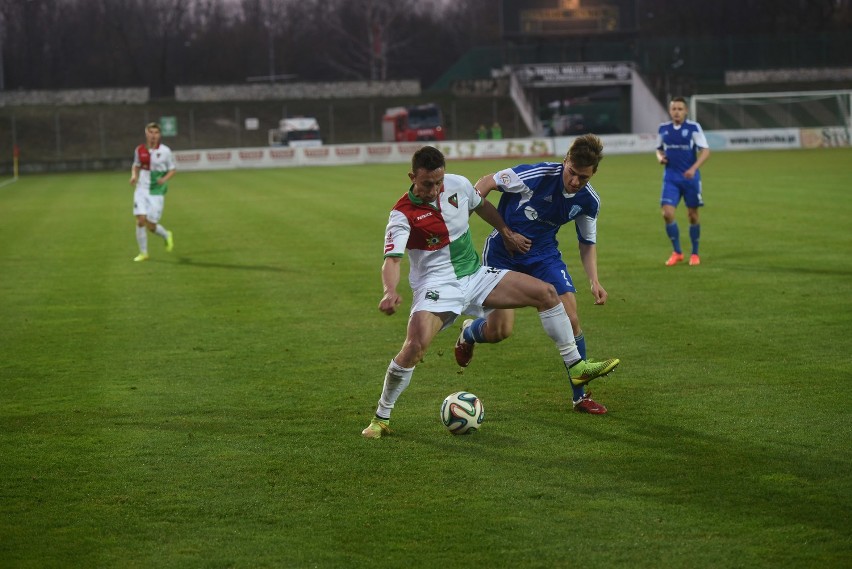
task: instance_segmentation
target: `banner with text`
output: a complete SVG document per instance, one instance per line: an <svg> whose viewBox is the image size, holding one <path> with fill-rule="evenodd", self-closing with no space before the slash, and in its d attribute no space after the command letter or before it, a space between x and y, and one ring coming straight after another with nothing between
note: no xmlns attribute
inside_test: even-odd
<svg viewBox="0 0 852 569"><path fill-rule="evenodd" d="M248 168L263 168L393 163L408 163L413 153L427 143L423 142L391 143L332 145L313 147L272 147L175 151L178 170L206 170ZM741 150L846 147L850 146L850 129L842 127L820 128L705 131L711 150ZM554 137L494 140L445 141L428 143L440 149L448 160L504 159L512 163L553 160L560 161L565 155L576 137ZM657 134L601 135L605 155L640 153L653 153L657 143Z"/></svg>

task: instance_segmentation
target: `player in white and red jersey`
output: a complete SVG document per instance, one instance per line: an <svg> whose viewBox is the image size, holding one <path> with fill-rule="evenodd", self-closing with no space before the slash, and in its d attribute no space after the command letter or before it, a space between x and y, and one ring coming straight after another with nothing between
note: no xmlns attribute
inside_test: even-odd
<svg viewBox="0 0 852 569"><path fill-rule="evenodd" d="M163 212L165 195L168 189L168 182L174 175L176 171L175 161L171 149L160 142L161 138L161 129L157 123L150 123L145 127L146 143L138 145L134 152L134 159L131 171L130 184L135 186L133 212L136 217L136 237L140 252L133 261L144 261L149 258L147 244L147 230L165 239L166 252L172 252L174 244L173 234L159 223Z"/></svg>
<svg viewBox="0 0 852 569"><path fill-rule="evenodd" d="M482 198L469 181L461 176L445 174L445 158L437 148L425 146L413 154L409 178L412 183L407 193L399 199L391 212L386 232L382 278L384 293L378 308L387 315L394 314L403 300L397 289L401 275L401 260L406 250L409 254L410 266L409 278L413 293L412 304L405 342L388 366L375 416L361 434L366 438L379 438L389 433L389 418L397 400L410 382L416 364L421 360L435 335L452 324L461 314L482 315L495 308L536 307L543 326L557 347L573 383L581 385L610 372L619 364L619 359L592 364L580 358L566 311L553 286L534 277L513 271L480 265L478 255L471 242L469 222L470 212L475 212L498 231L507 250L520 254L529 252L531 240L510 230L494 206Z"/></svg>

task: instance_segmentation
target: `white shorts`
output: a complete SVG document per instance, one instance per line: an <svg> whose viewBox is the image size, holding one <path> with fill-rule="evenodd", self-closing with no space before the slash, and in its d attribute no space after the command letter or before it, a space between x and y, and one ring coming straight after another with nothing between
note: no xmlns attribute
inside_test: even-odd
<svg viewBox="0 0 852 569"><path fill-rule="evenodd" d="M151 195L146 191L137 189L134 193L134 201L133 212L134 216L145 215L148 220L154 223L159 222L162 217L164 206L164 195Z"/></svg>
<svg viewBox="0 0 852 569"><path fill-rule="evenodd" d="M482 266L476 273L451 282L428 285L422 287L414 291L411 314L420 311L426 311L434 313L451 313L455 315L445 320L441 330L448 328L462 314L478 317L485 317L492 309L487 309L482 305L491 292L509 271L492 267Z"/></svg>

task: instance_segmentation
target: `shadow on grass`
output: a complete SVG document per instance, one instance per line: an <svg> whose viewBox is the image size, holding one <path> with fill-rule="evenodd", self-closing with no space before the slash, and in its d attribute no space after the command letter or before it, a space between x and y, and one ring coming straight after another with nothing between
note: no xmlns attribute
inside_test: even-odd
<svg viewBox="0 0 852 569"><path fill-rule="evenodd" d="M843 457L828 456L823 452L779 441L777 436L763 436L758 432L745 439L679 425L656 423L611 414L600 421L573 421L539 424L529 438L519 431L515 436L488 430L464 437L436 436L437 430L400 432L396 441L379 441L379 445L392 442L396 453L408 443L450 462L459 458L514 472L529 472L529 476L559 479L568 473L585 482L591 492L609 493L615 487L621 495L677 508L688 506L698 512L714 512L722 516L750 518L745 524L766 524L774 529L796 525L812 539L826 540L829 550L836 545L838 529L848 525L846 510L849 502L838 482L844 478L848 465ZM536 444L541 430L565 433L565 449L542 448ZM584 448L576 447L577 441L583 441Z"/></svg>
<svg viewBox="0 0 852 569"><path fill-rule="evenodd" d="M179 257L177 261L177 265L186 265L194 267L205 268L225 269L232 270L260 271L271 272L292 272L285 268L266 265L244 265L225 263L198 261L188 257Z"/></svg>
<svg viewBox="0 0 852 569"><path fill-rule="evenodd" d="M838 268L834 269L828 268L814 268L802 267L780 266L752 265L741 265L734 263L726 263L722 267L739 272L787 273L794 274L837 276L844 277L852 277L852 269L848 269Z"/></svg>
<svg viewBox="0 0 852 569"><path fill-rule="evenodd" d="M779 525L796 523L833 532L846 517L845 511L848 501L836 499L844 492L835 485L849 466L842 457L833 458L794 444L785 444L771 437L764 437L758 432L748 441L692 429L679 425L657 424L610 415L606 420L622 424L618 432L599 428L592 423L571 424L572 431L585 439L624 448L634 448L638 452L625 455L600 453L578 459L576 466L596 471L598 476L630 480L644 488L656 499L674 504L701 503L710 511L750 512L754 515L776 518Z"/></svg>

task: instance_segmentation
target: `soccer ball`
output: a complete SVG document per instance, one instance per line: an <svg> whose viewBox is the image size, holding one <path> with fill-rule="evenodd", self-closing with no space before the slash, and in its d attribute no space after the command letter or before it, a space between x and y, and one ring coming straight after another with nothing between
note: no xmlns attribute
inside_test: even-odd
<svg viewBox="0 0 852 569"><path fill-rule="evenodd" d="M459 391L446 397L441 406L441 419L445 427L454 435L469 434L477 431L484 419L484 408L481 400L473 394L465 391Z"/></svg>

